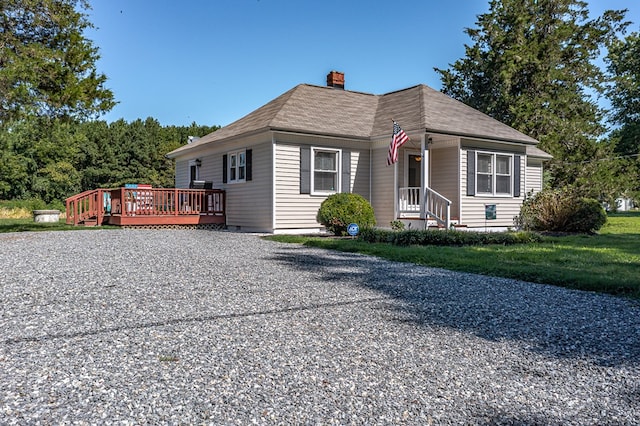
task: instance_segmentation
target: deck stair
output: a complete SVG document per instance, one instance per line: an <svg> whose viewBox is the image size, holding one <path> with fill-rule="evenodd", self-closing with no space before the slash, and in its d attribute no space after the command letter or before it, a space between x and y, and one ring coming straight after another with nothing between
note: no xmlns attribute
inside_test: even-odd
<svg viewBox="0 0 640 426"><path fill-rule="evenodd" d="M105 206L105 200L108 198L106 194L110 194L111 189L94 189L73 196L66 199L66 223L78 226L91 226L102 225L108 217L108 213Z"/></svg>

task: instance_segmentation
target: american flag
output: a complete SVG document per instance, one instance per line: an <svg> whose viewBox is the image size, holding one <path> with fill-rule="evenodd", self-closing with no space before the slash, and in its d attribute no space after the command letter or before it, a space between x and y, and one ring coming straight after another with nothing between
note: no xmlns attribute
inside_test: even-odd
<svg viewBox="0 0 640 426"><path fill-rule="evenodd" d="M396 121L393 121L393 133L391 142L389 148L387 159L387 165L390 165L396 163L398 159L398 153L399 149L409 138Z"/></svg>

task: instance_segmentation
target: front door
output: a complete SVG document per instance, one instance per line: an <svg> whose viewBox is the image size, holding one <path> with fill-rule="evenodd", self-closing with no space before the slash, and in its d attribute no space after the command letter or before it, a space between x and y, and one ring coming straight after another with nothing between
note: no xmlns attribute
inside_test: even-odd
<svg viewBox="0 0 640 426"><path fill-rule="evenodd" d="M399 217L419 217L421 210L420 204L421 202L421 178L422 174L421 170L422 162L422 158L419 154L419 152L405 152L404 159L404 165L403 169L404 173L403 185L398 188L398 201Z"/></svg>
<svg viewBox="0 0 640 426"><path fill-rule="evenodd" d="M405 159L405 183L407 194L407 206L408 210L419 212L420 210L421 174L422 157L417 153L409 153Z"/></svg>
<svg viewBox="0 0 640 426"><path fill-rule="evenodd" d="M407 158L407 165L406 169L407 171L407 186L411 188L421 188L421 165L422 157L417 154L409 154Z"/></svg>

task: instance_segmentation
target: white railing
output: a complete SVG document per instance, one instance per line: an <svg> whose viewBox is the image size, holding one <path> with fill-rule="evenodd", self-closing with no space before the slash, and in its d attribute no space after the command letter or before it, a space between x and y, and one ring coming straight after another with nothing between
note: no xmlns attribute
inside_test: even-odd
<svg viewBox="0 0 640 426"><path fill-rule="evenodd" d="M449 229L451 224L451 217L450 213L451 207L451 201L437 192L427 187L425 190L425 215L433 217L437 222L445 227L445 229Z"/></svg>
<svg viewBox="0 0 640 426"><path fill-rule="evenodd" d="M398 208L400 214L413 213L420 213L420 197L421 187L404 187L399 189L399 201Z"/></svg>

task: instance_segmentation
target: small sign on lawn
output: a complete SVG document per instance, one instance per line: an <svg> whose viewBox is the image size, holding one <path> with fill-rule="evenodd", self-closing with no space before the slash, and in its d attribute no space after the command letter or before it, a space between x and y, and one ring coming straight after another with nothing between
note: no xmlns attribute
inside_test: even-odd
<svg viewBox="0 0 640 426"><path fill-rule="evenodd" d="M359 232L359 227L357 224L353 223L352 223L348 225L347 229L347 233L351 236L356 236Z"/></svg>

